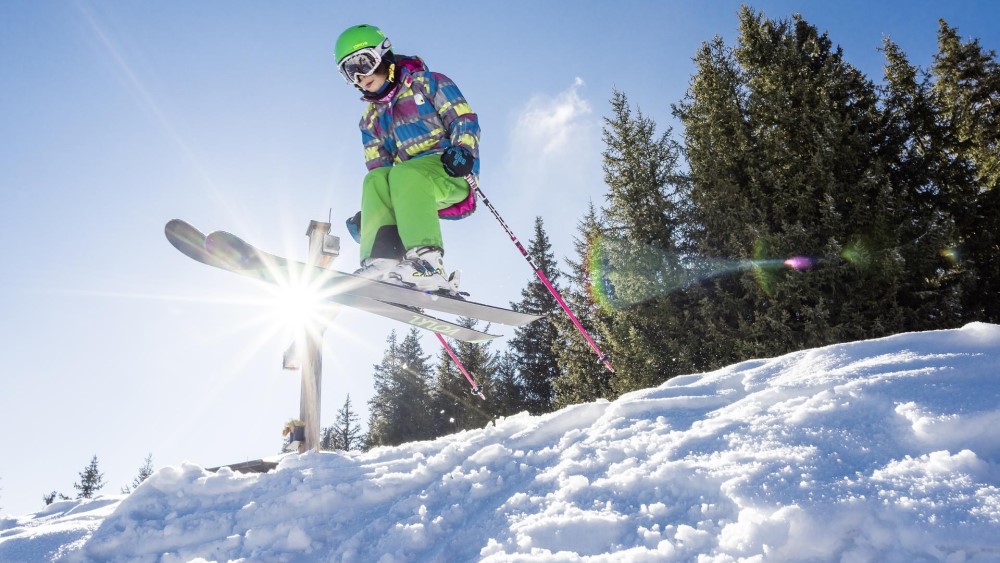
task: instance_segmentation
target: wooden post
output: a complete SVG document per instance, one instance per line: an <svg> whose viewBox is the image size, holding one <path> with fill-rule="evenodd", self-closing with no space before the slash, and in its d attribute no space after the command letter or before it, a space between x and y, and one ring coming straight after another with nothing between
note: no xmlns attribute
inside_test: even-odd
<svg viewBox="0 0 1000 563"><path fill-rule="evenodd" d="M305 335L304 349L300 351L301 371L300 419L305 423L305 439L299 444L299 454L311 450L318 450L321 442L320 431L321 384L322 380L322 346L326 318L323 323L312 326L305 327ZM328 267L334 255L324 252L324 242L330 230L330 223L311 221L306 234L309 238L309 248L308 263L322 267Z"/></svg>

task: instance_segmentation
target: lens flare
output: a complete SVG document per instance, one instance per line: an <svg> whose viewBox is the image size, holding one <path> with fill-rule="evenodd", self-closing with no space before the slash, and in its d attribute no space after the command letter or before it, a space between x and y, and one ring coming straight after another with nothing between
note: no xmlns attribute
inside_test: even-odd
<svg viewBox="0 0 1000 563"><path fill-rule="evenodd" d="M783 264L788 267L795 270L804 270L812 268L815 264L814 260L808 257L802 256L794 256L783 261Z"/></svg>
<svg viewBox="0 0 1000 563"><path fill-rule="evenodd" d="M592 296L595 302L607 309L617 309L649 300L686 284L686 280L677 277L686 275L683 269L674 267L676 258L661 250L648 246L606 237L598 237L591 242L588 265Z"/></svg>
<svg viewBox="0 0 1000 563"><path fill-rule="evenodd" d="M751 271L762 291L772 296L783 276L782 271L803 271L821 266L822 259L799 255L785 259L767 257L766 243L758 242L755 246L753 260L736 260L677 254L630 241L601 236L592 239L586 266L593 301L606 310L617 310L650 300L727 274Z"/></svg>
<svg viewBox="0 0 1000 563"><path fill-rule="evenodd" d="M592 241L587 262L591 293L595 302L607 310L619 309L647 301L672 292L724 274L747 270L751 262L679 254L630 241L605 237L598 237Z"/></svg>
<svg viewBox="0 0 1000 563"><path fill-rule="evenodd" d="M958 249L953 247L949 247L941 250L939 255L947 260L950 264L955 265L960 261L960 254Z"/></svg>
<svg viewBox="0 0 1000 563"><path fill-rule="evenodd" d="M273 306L275 317L288 328L297 331L323 321L323 312L327 305L320 294L313 288L305 284L290 284L275 287Z"/></svg>
<svg viewBox="0 0 1000 563"><path fill-rule="evenodd" d="M869 244L862 240L851 243L841 251L841 258L853 265L862 269L868 268L872 263L873 258L871 249Z"/></svg>
<svg viewBox="0 0 1000 563"><path fill-rule="evenodd" d="M759 287L769 296L774 294L776 279L776 274L780 264L766 258L771 255L768 243L763 239L759 239L754 243L753 258L749 265L757 282Z"/></svg>

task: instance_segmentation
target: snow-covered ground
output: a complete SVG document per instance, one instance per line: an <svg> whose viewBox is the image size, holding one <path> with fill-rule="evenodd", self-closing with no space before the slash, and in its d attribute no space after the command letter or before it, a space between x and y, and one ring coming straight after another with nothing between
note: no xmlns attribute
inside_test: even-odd
<svg viewBox="0 0 1000 563"><path fill-rule="evenodd" d="M976 323L957 330L906 334L794 353L776 359L747 361L711 373L674 378L660 387L628 394L615 401L573 406L545 416L517 415L480 430L364 453L314 453L288 456L269 474L210 473L190 463L159 470L129 496L58 502L33 515L0 518L0 561L226 561L700 561L1000 561L1000 326Z"/></svg>

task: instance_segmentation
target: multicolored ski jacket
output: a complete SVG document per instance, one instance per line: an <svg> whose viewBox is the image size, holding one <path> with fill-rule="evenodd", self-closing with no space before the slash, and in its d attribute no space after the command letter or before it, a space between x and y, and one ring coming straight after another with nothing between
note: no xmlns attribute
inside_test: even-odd
<svg viewBox="0 0 1000 563"><path fill-rule="evenodd" d="M445 75L429 71L420 58L397 56L396 72L400 74L399 85L394 94L368 105L360 122L367 169L371 170L429 154L440 153L452 145L459 145L469 150L475 158L474 174L479 174L479 159L478 150L480 130L477 117L454 82Z"/></svg>

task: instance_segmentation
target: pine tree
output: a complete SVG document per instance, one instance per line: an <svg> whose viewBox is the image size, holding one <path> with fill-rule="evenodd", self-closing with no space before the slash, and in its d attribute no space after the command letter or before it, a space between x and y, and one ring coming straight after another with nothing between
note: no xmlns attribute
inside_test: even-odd
<svg viewBox="0 0 1000 563"><path fill-rule="evenodd" d="M752 251L745 243L758 238L761 217L751 190L749 167L756 157L752 151L756 148L748 117L748 91L745 74L737 63L732 49L718 36L701 46L694 58L697 69L684 100L674 106L674 114L684 124L684 152L690 169L689 204L683 215L683 247L695 270L710 266L710 259L730 256L750 256ZM680 349L691 371L700 371L754 354L743 349L738 337L755 307L769 304L767 299L755 300L741 291L745 281L731 275L708 277L689 290L689 304L681 310L688 337Z"/></svg>
<svg viewBox="0 0 1000 563"><path fill-rule="evenodd" d="M334 425L321 428L320 451L334 451L338 449L337 444L337 438Z"/></svg>
<svg viewBox="0 0 1000 563"><path fill-rule="evenodd" d="M472 394L467 380L444 349L440 351L436 382L433 392L433 413L435 420L435 435L440 436L466 429L481 428L494 417L488 405L495 400L493 380L496 376L497 360L491 351L489 343L478 343L458 342L453 345L453 350L468 372L484 390L488 403L484 403L479 397ZM460 318L457 323L468 328L477 328L478 320L469 318Z"/></svg>
<svg viewBox="0 0 1000 563"><path fill-rule="evenodd" d="M1000 70L995 51L985 51L977 40L963 42L957 31L942 20L939 25L938 48L931 70L936 79L933 88L939 119L948 127L942 149L949 157L949 181L941 186L948 211L955 221L957 232L957 253L964 271L962 283L963 303L969 319L1000 322Z"/></svg>
<svg viewBox="0 0 1000 563"><path fill-rule="evenodd" d="M609 189L596 237L590 234L588 264L593 288L601 297L608 316L604 331L616 371L611 380L612 392L616 394L656 385L680 372L676 360L687 330L679 324L687 283L673 283L685 279L679 244L682 219L680 202L684 199L686 181L679 172L680 146L670 138L670 131L657 135L655 122L640 111L633 112L624 93L615 91L611 100L612 116L605 118L603 165L605 182Z"/></svg>
<svg viewBox="0 0 1000 563"><path fill-rule="evenodd" d="M888 174L900 197L900 236L904 242L898 247L908 273L901 281L899 301L904 313L902 329L910 331L949 328L961 324L961 270L942 250L956 246L957 235L954 217L947 212L948 204L943 187L955 181L952 157L945 148L945 141L949 136L945 122L939 116L930 76L911 64L898 45L886 38L883 48L886 58L884 81L881 94L886 134L885 150L890 163Z"/></svg>
<svg viewBox="0 0 1000 563"><path fill-rule="evenodd" d="M397 445L411 441L433 438L433 422L431 415L430 379L431 373L428 363L429 357L424 354L419 339L419 330L413 328L402 341L398 341L394 330L387 339L388 347L381 363L375 366L374 381L375 394L369 402L370 416L366 444L367 448L385 445Z"/></svg>
<svg viewBox="0 0 1000 563"><path fill-rule="evenodd" d="M842 50L800 17L776 21L742 8L738 44L730 50L719 38L703 47L696 56L697 72L685 101L674 108L685 127L685 143L692 183L687 231L692 256L725 258L734 264L755 259L753 267L719 276L701 285L697 309L688 311L694 318L684 324L704 342L695 361L699 369L708 369L749 357L759 357L846 340L875 337L898 331L908 319L899 294L908 275L905 255L900 250L915 230L905 191L889 174L897 148L885 123L874 84L844 60ZM819 267L805 272L773 267L768 261L797 255L811 257Z"/></svg>
<svg viewBox="0 0 1000 563"><path fill-rule="evenodd" d="M553 384L561 373L552 348L559 336L552 319L561 310L555 299L540 279L535 276L522 291L522 300L518 303L512 303L512 308L517 311L541 315L541 319L517 329L508 344L514 356L520 380L524 386L524 393L527 409L532 414L540 414L552 411L555 398ZM560 275L541 217L536 217L534 234L529 244L528 252L537 267L543 271L558 291Z"/></svg>
<svg viewBox="0 0 1000 563"><path fill-rule="evenodd" d="M588 344L581 336L567 315L561 314L555 317L559 336L553 349L561 372L554 384L557 408L578 403L591 402L601 398L611 399L610 375ZM600 236L601 228L595 208L592 203L585 217L578 225L578 234L574 239L577 260L568 260L570 275L570 285L563 294L567 304L587 331L602 349L606 344L603 334L608 324L607 316L596 303L591 292L590 263L591 250Z"/></svg>
<svg viewBox="0 0 1000 563"><path fill-rule="evenodd" d="M94 455L89 465L80 472L80 482L72 484L78 491L77 499L84 498L89 499L104 486L103 473L99 472L97 455Z"/></svg>
<svg viewBox="0 0 1000 563"><path fill-rule="evenodd" d="M54 490L48 494L43 494L43 501L45 506L49 506L56 500L70 500L70 498L64 494Z"/></svg>
<svg viewBox="0 0 1000 563"><path fill-rule="evenodd" d="M349 451L361 448L363 441L361 429L358 423L359 415L353 411L349 393L344 404L337 412L335 424L324 429L321 444L321 450L328 451L340 450Z"/></svg>
<svg viewBox="0 0 1000 563"><path fill-rule="evenodd" d="M145 459L143 464L140 468L137 476L133 481L131 485L123 487L121 491L124 494L129 494L151 475L153 474L154 470L152 459L152 453L149 453Z"/></svg>
<svg viewBox="0 0 1000 563"><path fill-rule="evenodd" d="M496 415L502 417L514 415L528 410L528 405L525 396L525 387L518 374L517 359L513 353L507 351L498 355L495 375L491 387L491 396L487 398L492 400L493 410Z"/></svg>

